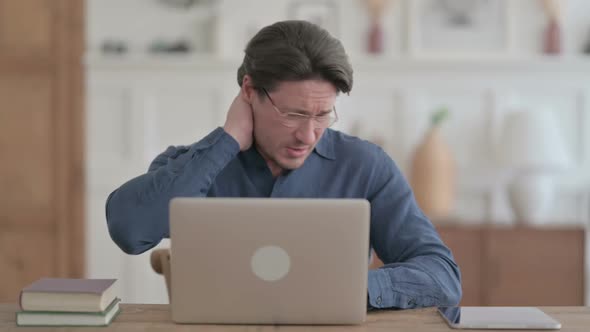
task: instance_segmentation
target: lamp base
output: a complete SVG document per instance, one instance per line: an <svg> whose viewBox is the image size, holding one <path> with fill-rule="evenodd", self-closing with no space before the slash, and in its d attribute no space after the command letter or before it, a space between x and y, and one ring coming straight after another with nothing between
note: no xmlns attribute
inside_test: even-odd
<svg viewBox="0 0 590 332"><path fill-rule="evenodd" d="M547 223L547 212L554 196L554 190L552 178L549 174L535 172L519 174L509 186L508 190L511 206L519 224L536 225Z"/></svg>

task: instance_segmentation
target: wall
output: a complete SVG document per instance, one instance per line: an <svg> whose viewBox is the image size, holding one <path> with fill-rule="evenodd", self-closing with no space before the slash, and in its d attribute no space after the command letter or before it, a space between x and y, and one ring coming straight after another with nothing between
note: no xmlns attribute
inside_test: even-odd
<svg viewBox="0 0 590 332"><path fill-rule="evenodd" d="M381 138L385 148L406 173L412 152L427 127L430 111L444 104L452 110L452 118L443 128L443 136L452 148L458 164L458 188L454 219L469 223L493 222L511 224L514 220L505 195L506 171L496 163L493 152L499 124L515 99L530 108L548 107L555 112L575 164L573 169L557 178L559 194L548 219L569 224L586 224L589 217L590 174L583 170L590 168L590 78L590 61L576 56L590 25L582 15L590 11L590 3L582 0L567 2L564 32L564 56L555 58L539 57L539 34L542 27L541 12L534 1L512 1L512 17L519 23L510 31L512 43L507 57L462 59L456 58L420 58L408 55L405 26L407 2L396 1L387 10L386 28L389 38L385 53L379 57L368 57L363 52L363 35L367 19L358 0L337 1L338 34L351 55L355 72L355 86L351 95L340 97L337 104L340 118L337 128L347 132L360 123L360 136L370 139ZM161 302L166 300L163 280L150 271L148 254L133 257L124 255L109 238L104 217L104 205L107 195L126 180L145 172L150 161L168 145L190 144L224 122L226 110L237 91L235 72L244 43L256 28L288 16L289 1L221 1L216 3L215 56L188 56L148 57L141 51L153 38L187 36L197 21L204 21L212 11L198 9L182 12L161 8L156 1L131 1L95 0L88 2L88 134L88 275L92 277L119 277L123 299L127 302ZM125 57L104 57L94 52L105 37L128 40L134 51ZM264 18L259 15L259 8L264 8Z"/></svg>

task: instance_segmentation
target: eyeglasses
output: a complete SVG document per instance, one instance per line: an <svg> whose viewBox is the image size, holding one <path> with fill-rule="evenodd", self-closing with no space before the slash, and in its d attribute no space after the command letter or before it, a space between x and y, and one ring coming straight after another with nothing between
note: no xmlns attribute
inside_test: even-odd
<svg viewBox="0 0 590 332"><path fill-rule="evenodd" d="M328 112L324 114L316 115L309 115L300 113L292 112L284 112L278 109L274 102L270 96L266 89L263 88L264 94L265 93L274 109L278 114L280 116L280 120L283 125L290 128L294 128L299 127L305 124L310 119L312 119L313 126L317 129L324 129L332 126L338 119L335 106L333 107L332 111Z"/></svg>

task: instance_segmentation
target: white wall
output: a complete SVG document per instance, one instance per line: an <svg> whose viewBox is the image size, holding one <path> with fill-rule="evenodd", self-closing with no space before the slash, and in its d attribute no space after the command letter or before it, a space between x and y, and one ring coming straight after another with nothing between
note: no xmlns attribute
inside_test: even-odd
<svg viewBox="0 0 590 332"><path fill-rule="evenodd" d="M515 97L532 109L542 106L551 108L555 113L575 161L574 169L558 178L558 194L550 219L576 224L585 224L589 217L590 158L590 61L575 57L590 29L590 23L584 17L590 10L590 1L572 0L567 2L564 30L564 57L553 59L538 57L543 17L534 0L512 1L514 18L520 22L512 30L513 46L512 55L519 55L518 59L477 58L468 61L449 59L418 59L407 55L405 41L406 2L396 1L389 7L386 22L389 43L383 57L371 58L363 54L363 36L367 19L359 0L337 0L338 34L352 56L355 73L355 86L350 96L341 96L337 105L341 119L337 127L348 132L357 120L361 125L361 136L383 138L385 148L405 171L411 154L427 126L430 111L441 105L446 105L452 110L452 118L443 128L443 136L451 146L458 163L458 199L453 216L466 222L492 221L507 224L514 220L505 195L505 171L495 163L492 150L499 123ZM149 269L149 253L138 256L126 256L109 239L104 216L104 204L108 194L125 181L145 171L150 161L168 145L190 144L223 122L227 108L237 90L235 73L245 41L258 27L287 17L290 1L257 0L253 1L217 1L216 37L219 42L216 51L221 59L208 57L169 58L137 56L153 38L188 36L197 22L208 16L208 11L195 9L185 13L163 8L154 0L88 0L88 39L89 51L87 68L88 158L87 272L89 277L115 277L120 279L120 291L125 302L166 302L164 282ZM105 58L93 52L104 38L122 38L134 46L134 55L121 58Z"/></svg>

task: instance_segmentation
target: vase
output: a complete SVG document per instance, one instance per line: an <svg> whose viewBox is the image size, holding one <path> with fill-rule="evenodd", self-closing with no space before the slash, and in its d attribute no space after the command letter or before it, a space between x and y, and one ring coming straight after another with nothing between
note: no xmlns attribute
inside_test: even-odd
<svg viewBox="0 0 590 332"><path fill-rule="evenodd" d="M555 198L553 183L550 174L546 174L542 172L529 172L525 173L519 173L509 186L508 190L510 202L518 224L531 225L539 225L547 222L547 213L548 208Z"/></svg>
<svg viewBox="0 0 590 332"><path fill-rule="evenodd" d="M383 50L383 31L381 25L378 21L374 21L371 25L369 32L368 45L368 52L372 54L380 54Z"/></svg>
<svg viewBox="0 0 590 332"><path fill-rule="evenodd" d="M429 131L417 148L412 159L410 182L416 199L419 206L426 215L432 220L443 220L448 218L453 208L455 197L455 165L450 148L444 140L438 127L434 126Z"/></svg>
<svg viewBox="0 0 590 332"><path fill-rule="evenodd" d="M544 50L545 54L559 54L561 51L561 29L559 24L556 19L551 19L549 22L547 27L545 31Z"/></svg>

